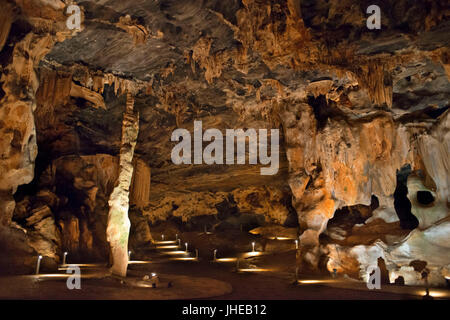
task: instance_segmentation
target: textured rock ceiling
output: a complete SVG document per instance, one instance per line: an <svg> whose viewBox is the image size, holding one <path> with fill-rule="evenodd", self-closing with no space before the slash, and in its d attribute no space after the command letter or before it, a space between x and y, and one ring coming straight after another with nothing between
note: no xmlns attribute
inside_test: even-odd
<svg viewBox="0 0 450 320"><path fill-rule="evenodd" d="M383 27L382 31L372 31L365 28L364 9L367 3L306 1L298 2L228 1L82 1L84 16L83 31L71 38L57 44L45 58L41 66L53 65L58 70L79 66L87 66L90 72L106 73L145 84L139 91L137 102L141 115L141 132L137 152L146 158L151 167L167 166L170 147L166 139L175 125L192 125L192 120L201 118L220 128L237 127L236 121L244 120L243 127L250 127L249 121L276 122L271 112L273 104L282 100L295 100L304 93L308 83L320 80L332 80L336 97L347 99L348 108L338 107L341 116L354 119L375 114L373 100L382 108L383 103L392 104L391 115L395 117L429 108L442 109L448 106L448 81L443 66L422 58L437 49L448 47L448 33L450 26L443 12L438 10L442 4L423 3L409 8L404 2L383 4ZM117 150L117 145L111 142L111 136L119 141L120 111L120 103L115 103L112 95L106 112L89 110L77 115L73 121L82 120L79 129L84 140L80 148L90 147L98 152L98 147ZM348 70L364 78L358 82L338 75ZM422 74L434 73L424 86L423 79L407 76L416 73L419 68ZM380 82L394 83L393 94L386 91ZM396 62L401 60L412 61L394 69ZM101 119L111 119L117 110L115 124ZM131 15L131 20L123 23L125 15ZM428 116L418 112L418 117Z"/></svg>

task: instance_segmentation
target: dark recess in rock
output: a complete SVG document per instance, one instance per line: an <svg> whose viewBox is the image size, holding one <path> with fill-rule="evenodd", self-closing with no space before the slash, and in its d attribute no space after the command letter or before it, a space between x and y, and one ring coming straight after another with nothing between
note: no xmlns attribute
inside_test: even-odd
<svg viewBox="0 0 450 320"><path fill-rule="evenodd" d="M397 185L394 194L394 204L395 210L400 220L401 227L404 229L414 229L418 227L419 222L417 218L411 213L411 203L407 196L408 193L407 182L408 177L411 172L411 168L410 165L406 165L397 171Z"/></svg>
<svg viewBox="0 0 450 320"><path fill-rule="evenodd" d="M435 199L434 198L431 192L427 191L418 191L417 194L417 198L418 202L424 205L428 205L433 203Z"/></svg>

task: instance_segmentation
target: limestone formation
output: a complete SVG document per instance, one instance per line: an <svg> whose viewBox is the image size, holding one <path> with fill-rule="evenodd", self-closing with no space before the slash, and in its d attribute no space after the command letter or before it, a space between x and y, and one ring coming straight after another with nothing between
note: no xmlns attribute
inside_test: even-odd
<svg viewBox="0 0 450 320"><path fill-rule="evenodd" d="M134 100L131 93L127 93L127 98L126 109L124 113L122 127L122 136L119 160L119 172L116 184L111 194L108 202L109 206L109 212L106 233L111 249L112 274L124 277L126 276L128 262L128 241L130 226L130 222L128 217L129 201L129 193L133 171L133 156L138 134L138 128L139 114L136 115L133 110Z"/></svg>

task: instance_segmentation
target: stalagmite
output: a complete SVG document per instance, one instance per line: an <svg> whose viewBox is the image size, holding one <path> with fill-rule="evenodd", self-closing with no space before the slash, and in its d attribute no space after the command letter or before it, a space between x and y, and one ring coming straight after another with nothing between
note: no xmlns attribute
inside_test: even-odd
<svg viewBox="0 0 450 320"><path fill-rule="evenodd" d="M128 241L130 226L130 221L128 217L129 199L129 192L133 171L133 156L138 134L139 116L133 112L134 99L129 91L127 94L127 104L123 119L122 128L122 138L120 152L120 163L118 180L109 200L110 211L109 211L107 227L107 241L110 243L112 268L111 270L114 275L125 277L126 275L128 263Z"/></svg>

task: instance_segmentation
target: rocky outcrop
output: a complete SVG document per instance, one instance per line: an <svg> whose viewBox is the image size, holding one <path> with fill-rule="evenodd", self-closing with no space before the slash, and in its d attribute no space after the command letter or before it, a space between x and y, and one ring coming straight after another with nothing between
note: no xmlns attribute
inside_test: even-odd
<svg viewBox="0 0 450 320"><path fill-rule="evenodd" d="M256 225L267 223L276 223L289 226L296 225L296 217L290 204L290 199L288 191L283 192L279 189L270 187L264 188L250 187L234 189L230 192L192 192L188 194L171 192L166 194L164 198L157 201L150 201L150 206L143 211L150 221L155 222L159 220L177 219L181 222L188 222L200 218L206 218L204 224L211 228L216 228L223 224L233 227L238 228L242 225L247 229L256 223ZM203 226L199 225L196 227L203 231ZM249 218L249 214L255 218Z"/></svg>
<svg viewBox="0 0 450 320"><path fill-rule="evenodd" d="M117 157L105 154L95 154L97 155L74 156L64 156L57 159L41 174L39 184L40 191L34 196L27 196L18 202L14 213L13 220L23 225L26 230L34 231L36 226L42 225L54 231L55 237L46 236L40 232L44 237L53 241L52 256L59 260L63 252L67 251L72 262L90 260L97 261L106 261L109 256L109 245L106 239L106 230L108 214L108 201L118 177L119 167L119 161ZM151 240L147 220L142 215L140 211L133 211L132 228L137 231L133 235L137 240L133 242L132 247L136 247ZM140 194L134 195L134 188L131 192L131 199L138 199ZM138 172L134 170L133 179Z"/></svg>
<svg viewBox="0 0 450 320"><path fill-rule="evenodd" d="M69 253L70 261L89 260L105 260L108 256L108 247L106 240L107 201L116 180L118 171L118 160L113 156L102 154L87 156L66 156L55 159L40 176L37 186L39 192L34 195L27 195L22 198L23 194L16 196L17 202L13 217L13 221L21 225L30 237L30 246L34 248L41 248L36 252L50 256L59 261L65 251ZM31 235L39 235L39 246L35 245L36 240ZM47 239L47 249L43 250L44 239Z"/></svg>
<svg viewBox="0 0 450 320"><path fill-rule="evenodd" d="M448 276L448 267L450 262L448 254L448 218L423 230L416 229L399 240L385 242L377 239L373 244L363 245L356 245L352 247L333 244L327 245L326 249L329 259L327 263L327 268L331 272L335 269L340 273L345 273L356 278L360 278L367 280L369 277L368 271L370 267L379 266L380 257L385 263L391 283L395 282L397 278L402 277L406 285L414 285L421 286L425 285L424 278L422 274L425 270L414 268L414 262L421 261L425 264L429 284L435 286L440 286L445 285L445 276Z"/></svg>
<svg viewBox="0 0 450 320"><path fill-rule="evenodd" d="M36 108L36 99L35 95L39 85L38 76L34 70L40 61L51 49L57 41L61 41L72 34L65 29L63 12L64 4L60 1L43 1L35 0L30 2L5 0L1 2L2 9L2 19L0 35L0 45L2 56L1 62L0 127L0 144L2 152L0 162L0 224L10 226L15 206L13 195L19 186L32 182L34 175L34 162L37 155L36 133L33 113ZM35 252L47 255L52 258L56 258L55 246L49 247L47 240L56 240L55 233L51 225L51 221L47 219L36 225L38 237L44 235L53 239L39 239L33 242ZM18 248L19 255L25 251ZM34 10L39 6L41 10ZM27 254L34 252L30 250Z"/></svg>

